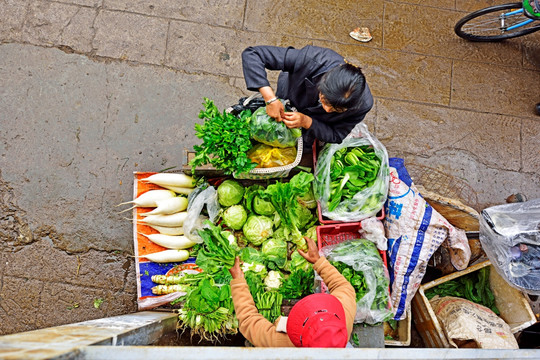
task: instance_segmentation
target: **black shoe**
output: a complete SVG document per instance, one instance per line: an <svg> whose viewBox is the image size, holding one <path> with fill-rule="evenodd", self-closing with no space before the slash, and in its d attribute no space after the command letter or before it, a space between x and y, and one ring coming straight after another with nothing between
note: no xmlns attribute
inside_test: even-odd
<svg viewBox="0 0 540 360"><path fill-rule="evenodd" d="M537 103L535 107L536 111L536 114L539 115L540 115L540 103Z"/></svg>

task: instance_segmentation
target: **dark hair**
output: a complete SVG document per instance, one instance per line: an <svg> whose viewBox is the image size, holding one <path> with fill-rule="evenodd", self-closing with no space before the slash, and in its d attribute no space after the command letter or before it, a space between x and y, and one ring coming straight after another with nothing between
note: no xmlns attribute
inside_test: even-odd
<svg viewBox="0 0 540 360"><path fill-rule="evenodd" d="M324 74L317 86L318 90L324 97L329 104L336 109L352 109L360 106L362 94L366 86L365 77L360 68L348 63L345 63L330 70Z"/></svg>

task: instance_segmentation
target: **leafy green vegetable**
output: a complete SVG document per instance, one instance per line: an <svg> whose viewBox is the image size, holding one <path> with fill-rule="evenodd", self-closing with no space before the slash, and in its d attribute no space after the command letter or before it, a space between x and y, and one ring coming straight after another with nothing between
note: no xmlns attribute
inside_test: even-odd
<svg viewBox="0 0 540 360"><path fill-rule="evenodd" d="M250 215L244 225L242 229L245 236L248 240L252 244L257 246L262 244L262 242L273 234L273 223L271 219L265 216Z"/></svg>
<svg viewBox="0 0 540 360"><path fill-rule="evenodd" d="M265 261L268 265L268 269L276 269L276 267L283 268L287 259L287 243L281 239L270 238L264 242L262 246L262 251Z"/></svg>
<svg viewBox="0 0 540 360"><path fill-rule="evenodd" d="M207 219L204 224L209 227L198 230L198 233L204 241L204 245L200 249L197 256L196 264L207 273L212 274L218 272L223 268L230 269L234 264L236 255L236 251L231 246L228 239L223 234L222 228L213 224Z"/></svg>
<svg viewBox="0 0 540 360"><path fill-rule="evenodd" d="M363 239L349 240L336 245L326 257L351 284L356 292L356 299L358 308L356 318L361 320L366 323L371 324L382 322L390 319L394 316L389 308L389 279L385 271L384 265L380 255L374 243L368 240Z"/></svg>
<svg viewBox="0 0 540 360"><path fill-rule="evenodd" d="M196 285L191 286L187 295L182 298L185 302L181 310L179 310L179 323L181 328L191 328L191 335L196 334L207 340L219 340L220 335L233 334L237 333L238 322L234 313L234 307L232 301L230 285L226 284L222 284L218 287L216 281L208 274L206 274ZM218 278L224 276L225 272L218 273ZM231 280L223 279L226 282Z"/></svg>
<svg viewBox="0 0 540 360"><path fill-rule="evenodd" d="M218 196L218 200L221 205L227 207L238 204L243 198L244 192L245 190L243 186L235 180L227 179L220 184L217 189Z"/></svg>
<svg viewBox="0 0 540 360"><path fill-rule="evenodd" d="M298 271L298 270L306 272L311 272L313 271L312 264L307 261L303 256L298 253L298 251L294 251L291 255L291 261L290 266L291 272Z"/></svg>
<svg viewBox="0 0 540 360"><path fill-rule="evenodd" d="M199 112L199 118L204 120L203 124L196 124L195 127L197 137L203 140L202 145L194 145L195 156L189 164L193 167L209 164L220 170L227 174L248 172L258 165L252 162L247 156L247 152L251 149L252 145L250 137L249 123L251 116L251 112L247 110L242 112L237 117L224 111L221 113L212 100L204 97L204 109Z"/></svg>
<svg viewBox="0 0 540 360"><path fill-rule="evenodd" d="M222 216L223 220L226 225L232 229L236 230L240 230L246 222L247 218L247 213L242 205L234 205L227 208L224 212Z"/></svg>
<svg viewBox="0 0 540 360"><path fill-rule="evenodd" d="M253 140L275 147L291 147L296 145L297 138L301 136L301 129L289 129L283 122L279 122L267 115L265 107L261 107L252 114L250 125L250 133Z"/></svg>
<svg viewBox="0 0 540 360"><path fill-rule="evenodd" d="M314 270L306 271L302 269L294 270L286 279L283 283L279 290L285 299L298 299L304 297L313 293L314 279Z"/></svg>
<svg viewBox="0 0 540 360"><path fill-rule="evenodd" d="M298 202L297 197L301 197L306 195L310 191L314 178L311 173L301 172L291 178L288 183L281 182L277 182L268 186L260 195L262 198L272 202L281 220L281 226L290 232L290 240L303 250L307 250L307 246L302 235L302 230L311 226L317 221L313 213Z"/></svg>
<svg viewBox="0 0 540 360"><path fill-rule="evenodd" d="M491 290L489 282L489 267L483 267L482 269L445 282L425 291L425 296L430 300L437 295L441 297L447 296L460 297L489 308L496 314L501 314L495 304L495 298Z"/></svg>
<svg viewBox="0 0 540 360"><path fill-rule="evenodd" d="M254 298L256 307L259 311L265 318L271 322L274 322L281 314L281 306L283 299L282 295L276 291L259 292L256 293Z"/></svg>
<svg viewBox="0 0 540 360"><path fill-rule="evenodd" d="M271 202L266 200L261 199L261 197L257 195L256 195L253 200L253 211L256 213L260 215L264 215L269 216L274 214L275 210L275 209Z"/></svg>

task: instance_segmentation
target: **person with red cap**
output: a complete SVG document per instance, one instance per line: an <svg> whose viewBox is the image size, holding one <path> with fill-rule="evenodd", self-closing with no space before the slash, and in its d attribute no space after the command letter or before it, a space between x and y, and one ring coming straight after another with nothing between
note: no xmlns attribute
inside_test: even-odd
<svg viewBox="0 0 540 360"><path fill-rule="evenodd" d="M238 256L234 265L230 270L232 276L231 287L232 296L240 331L247 340L256 347L346 347L352 331L353 323L356 312L355 290L351 285L324 256L320 256L314 241L306 237L309 252L298 251L306 260L310 262L328 287L330 294L313 294L305 297L292 307L288 317L279 317L274 324L270 322L258 312L241 268Z"/></svg>

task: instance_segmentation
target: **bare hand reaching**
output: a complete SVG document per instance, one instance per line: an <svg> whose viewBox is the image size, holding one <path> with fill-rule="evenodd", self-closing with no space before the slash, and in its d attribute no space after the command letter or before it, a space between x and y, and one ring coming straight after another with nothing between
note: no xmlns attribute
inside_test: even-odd
<svg viewBox="0 0 540 360"><path fill-rule="evenodd" d="M308 251L307 253L299 249L297 249L298 253L304 257L307 261L313 264L320 258L319 252L317 246L313 240L307 237L304 237L308 246Z"/></svg>

